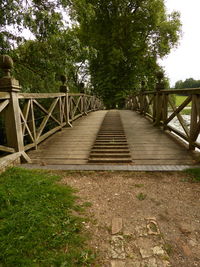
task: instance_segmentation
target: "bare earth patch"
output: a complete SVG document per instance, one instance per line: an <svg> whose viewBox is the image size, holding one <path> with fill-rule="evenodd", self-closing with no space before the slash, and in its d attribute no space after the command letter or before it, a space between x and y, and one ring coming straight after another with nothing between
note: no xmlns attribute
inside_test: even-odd
<svg viewBox="0 0 200 267"><path fill-rule="evenodd" d="M88 202L87 212L92 221L84 223L92 234L91 245L96 249L97 255L97 264L94 266L107 266L160 267L168 266L179 267L187 267L200 266L200 183L193 183L187 182L187 175L183 173L169 172L103 172L62 172L63 178L60 183L70 185L79 190L77 194L81 197L81 201ZM112 220L117 221L118 225L112 225ZM121 218L123 225L119 227ZM118 231L112 228L118 228L122 227Z"/></svg>

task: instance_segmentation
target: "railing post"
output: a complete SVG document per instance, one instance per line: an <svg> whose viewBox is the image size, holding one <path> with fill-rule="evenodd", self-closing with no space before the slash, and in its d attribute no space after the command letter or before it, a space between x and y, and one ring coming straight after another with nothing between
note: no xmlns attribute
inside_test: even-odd
<svg viewBox="0 0 200 267"><path fill-rule="evenodd" d="M82 81L79 85L81 95L82 93L81 100L81 110L83 115L88 115L87 113L87 109L86 100L87 102L85 92L85 86L83 82Z"/></svg>
<svg viewBox="0 0 200 267"><path fill-rule="evenodd" d="M65 93L65 110L66 122L68 126L72 127L72 124L70 123L69 116L70 109L69 104L69 89L67 85L66 86L66 81L67 79L65 75L61 75L60 78L62 82L62 85L60 87L60 92Z"/></svg>
<svg viewBox="0 0 200 267"><path fill-rule="evenodd" d="M169 95L167 94L163 94L163 99L162 104L163 102L162 111L162 116L163 126L163 130L166 130L167 128L166 121L168 117L168 101Z"/></svg>
<svg viewBox="0 0 200 267"><path fill-rule="evenodd" d="M139 109L140 113L140 114L144 114L145 112L145 97L144 93L145 89L145 83L143 80L141 83L140 97L139 95L140 103L140 111Z"/></svg>
<svg viewBox="0 0 200 267"><path fill-rule="evenodd" d="M156 88L156 92L157 92L155 97L154 108L154 126L160 126L162 118L162 95L160 91L165 88L164 87L162 80L164 76L162 72L158 72L157 75L158 83L157 81Z"/></svg>
<svg viewBox="0 0 200 267"><path fill-rule="evenodd" d="M0 80L0 91L3 92L9 92L10 94L10 102L8 107L5 112L5 121L6 131L7 145L10 147L14 148L16 152L24 152L24 147L22 130L22 126L20 112L19 102L18 98L18 94L21 89L21 88L18 81L12 77L11 76L10 72L13 67L13 63L12 58L6 55L2 55L0 58L0 66L3 71L4 71L4 75Z"/></svg>
<svg viewBox="0 0 200 267"><path fill-rule="evenodd" d="M200 109L199 111L200 103L200 95L198 95L194 94L193 96L192 94L192 103L191 112L190 129L190 133L189 146L189 150L195 150L195 144L194 144L198 137L200 130Z"/></svg>

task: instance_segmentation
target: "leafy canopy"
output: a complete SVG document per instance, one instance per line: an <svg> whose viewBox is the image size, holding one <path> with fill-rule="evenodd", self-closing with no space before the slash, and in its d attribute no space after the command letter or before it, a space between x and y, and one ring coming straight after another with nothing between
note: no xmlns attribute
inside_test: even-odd
<svg viewBox="0 0 200 267"><path fill-rule="evenodd" d="M55 91L58 87L56 79L61 74L67 74L70 90L77 90L82 82L90 80L94 94L102 96L107 106L111 107L122 100L128 94L141 87L141 81L145 81L147 88L155 88L155 73L161 69L156 60L167 55L172 47L176 46L180 35L180 20L179 15L176 11L168 15L165 8L164 0L67 0L25 0L5 0L0 3L0 41L1 53L10 53L16 64L15 72L25 91ZM33 41L27 41L21 36L24 28L28 29L34 37ZM69 29L63 16L68 13L71 17L74 26Z"/></svg>
<svg viewBox="0 0 200 267"><path fill-rule="evenodd" d="M157 63L157 59L162 57L169 53L171 48L177 44L180 33L180 25L179 15L177 12L167 15L163 0L103 0L73 0L73 10L72 14L78 22L80 26L80 40L97 51L90 60L90 71L92 83L94 87L94 91L100 95L102 95L108 106L114 104L116 96L120 93L134 90L134 88L138 88L142 80L146 81L148 86L152 86L155 82L155 72L160 69Z"/></svg>

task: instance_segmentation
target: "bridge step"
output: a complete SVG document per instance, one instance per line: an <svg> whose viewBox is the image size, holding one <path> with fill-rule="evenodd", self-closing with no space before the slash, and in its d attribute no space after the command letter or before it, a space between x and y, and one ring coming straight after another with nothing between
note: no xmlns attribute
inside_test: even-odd
<svg viewBox="0 0 200 267"><path fill-rule="evenodd" d="M90 158L89 161L89 163L103 164L105 163L109 164L110 163L121 163L121 164L126 163L130 163L133 162L129 159L125 159L119 158L121 159L113 158L103 158L99 159L95 158L96 159Z"/></svg>
<svg viewBox="0 0 200 267"><path fill-rule="evenodd" d="M102 158L102 156L103 154L103 157L110 158L126 158L128 157L129 159L130 155L129 153L123 153L125 154L119 153L120 154L116 153L102 153L104 154L100 153L91 153L90 155L90 159L93 158Z"/></svg>
<svg viewBox="0 0 200 267"><path fill-rule="evenodd" d="M104 146L100 144L101 145L96 145L96 143L93 147L93 149L104 150L112 149L116 150L120 150L125 149L125 150L129 149L128 145L125 144L121 145L117 145L117 144L115 145L111 144L107 144Z"/></svg>
<svg viewBox="0 0 200 267"><path fill-rule="evenodd" d="M118 111L108 111L103 121L99 131L96 138L95 142L91 150L88 162L90 163L101 164L118 163L116 164L122 163L126 164L132 162L129 149L124 131L119 113Z"/></svg>
<svg viewBox="0 0 200 267"><path fill-rule="evenodd" d="M116 153L119 154L127 154L127 150L125 149L109 149L105 148L104 151L105 153L116 154ZM93 149L91 153L91 155L96 154L102 154L102 150L100 149Z"/></svg>

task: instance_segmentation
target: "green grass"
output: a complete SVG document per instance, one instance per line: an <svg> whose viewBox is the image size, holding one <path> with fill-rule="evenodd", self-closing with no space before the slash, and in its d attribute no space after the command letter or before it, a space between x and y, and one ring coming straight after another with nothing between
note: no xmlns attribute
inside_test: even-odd
<svg viewBox="0 0 200 267"><path fill-rule="evenodd" d="M184 101L187 97L188 96L184 96L176 95L176 106L180 106ZM187 106L191 107L191 101Z"/></svg>
<svg viewBox="0 0 200 267"><path fill-rule="evenodd" d="M56 183L60 178L43 171L31 171L18 168L12 168L0 175L0 226L0 266L22 266L26 267L31 266L35 267L42 266L91 266L94 256L91 251L87 248L87 238L83 225L83 221L87 220L77 215L82 211L82 206L76 204L76 197L72 188L68 186L63 186Z"/></svg>
<svg viewBox="0 0 200 267"><path fill-rule="evenodd" d="M191 109L184 109L180 112L181 114L182 115L191 115Z"/></svg>
<svg viewBox="0 0 200 267"><path fill-rule="evenodd" d="M185 169L185 173L189 174L190 178L189 181L194 182L200 182L200 168L191 168L186 170Z"/></svg>

